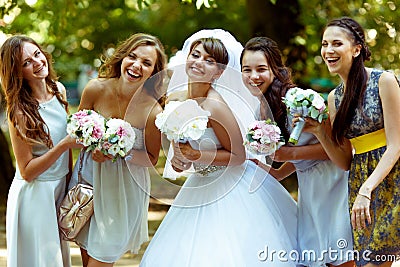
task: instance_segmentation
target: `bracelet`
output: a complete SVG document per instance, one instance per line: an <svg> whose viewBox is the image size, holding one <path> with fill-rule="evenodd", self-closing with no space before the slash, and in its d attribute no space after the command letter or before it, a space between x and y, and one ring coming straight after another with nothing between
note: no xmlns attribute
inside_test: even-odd
<svg viewBox="0 0 400 267"><path fill-rule="evenodd" d="M369 196L359 193L357 193L357 194L366 198L370 201L371 201L371 198Z"/></svg>

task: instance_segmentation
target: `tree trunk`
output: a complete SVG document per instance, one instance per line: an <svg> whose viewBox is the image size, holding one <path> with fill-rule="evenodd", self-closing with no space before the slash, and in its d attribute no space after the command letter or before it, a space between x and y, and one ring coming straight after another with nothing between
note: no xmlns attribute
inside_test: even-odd
<svg viewBox="0 0 400 267"><path fill-rule="evenodd" d="M0 129L0 160L1 164L0 179L0 199L1 203L5 203L7 198L8 191L9 189L14 176L15 170L9 150L9 146L4 134Z"/></svg>
<svg viewBox="0 0 400 267"><path fill-rule="evenodd" d="M255 36L266 36L276 41L280 47L282 49L289 46L291 38L293 38L294 34L300 31L302 27L297 21L300 10L298 0L277 0L276 4L272 4L270 0L247 0L247 7L252 35Z"/></svg>
<svg viewBox="0 0 400 267"><path fill-rule="evenodd" d="M300 13L300 8L298 0L277 0L275 5L269 0L246 0L251 34L253 37L258 36L266 36L276 41L284 57L285 65L292 67L296 65L303 66L307 58L307 52L306 48L302 43L301 45L293 41L296 35L302 35L303 26L298 21ZM301 67L296 70L298 76L304 76L304 70L306 69Z"/></svg>

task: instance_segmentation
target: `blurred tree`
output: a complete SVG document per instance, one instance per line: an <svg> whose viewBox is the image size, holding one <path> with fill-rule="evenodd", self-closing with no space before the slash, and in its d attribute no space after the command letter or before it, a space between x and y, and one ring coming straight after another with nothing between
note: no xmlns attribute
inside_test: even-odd
<svg viewBox="0 0 400 267"><path fill-rule="evenodd" d="M7 195L13 179L15 170L12 159L9 146L7 141L6 136L0 127L0 161L2 166L0 173L0 205L6 204ZM0 126L4 123L3 119L5 119L4 109L3 107L5 104L3 100L1 93L0 95Z"/></svg>

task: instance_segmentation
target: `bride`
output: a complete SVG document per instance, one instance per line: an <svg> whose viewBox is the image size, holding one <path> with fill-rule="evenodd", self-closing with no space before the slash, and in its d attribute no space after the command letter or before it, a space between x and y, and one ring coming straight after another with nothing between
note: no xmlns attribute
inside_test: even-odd
<svg viewBox="0 0 400 267"><path fill-rule="evenodd" d="M295 202L279 182L246 158L241 130L245 127L252 107L251 100L246 94L247 90L242 88L239 57L242 47L231 34L223 30L203 30L195 34L186 41L181 53L184 59L175 58L176 65L169 86L169 93L177 89L178 94L197 101L200 106L211 114L205 133L199 140L172 144L174 155L166 165L166 173L177 173L189 170L190 174L174 201L143 256L140 266L144 267L149 266L209 266L296 266L290 256L296 249L296 226L297 218ZM249 191L252 181L263 181L257 190Z"/></svg>

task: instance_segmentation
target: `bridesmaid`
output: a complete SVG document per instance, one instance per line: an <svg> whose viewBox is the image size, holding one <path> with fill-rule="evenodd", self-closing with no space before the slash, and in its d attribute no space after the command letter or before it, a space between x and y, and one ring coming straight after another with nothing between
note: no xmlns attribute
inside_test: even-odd
<svg viewBox="0 0 400 267"><path fill-rule="evenodd" d="M67 135L67 101L65 87L57 80L57 76L52 66L52 58L32 39L26 36L17 35L9 38L5 41L0 50L0 78L6 99L8 120L11 141L17 165L14 179L10 188L7 202L6 223L7 253L7 267L40 267L47 266L66 267L71 265L70 260L68 243L60 238L57 219L57 209L64 196L68 177L72 166L70 149L82 147L76 144L75 140Z"/></svg>
<svg viewBox="0 0 400 267"><path fill-rule="evenodd" d="M157 163L161 144L161 135L154 123L157 114L162 111L162 106L158 101L163 94L161 85L162 75L149 78L165 69L166 59L163 46L157 37L148 34L138 33L132 35L118 46L112 56L106 60L99 71L99 77L90 81L84 89L79 109L93 109L106 118L115 118L124 119L130 123L136 135L134 146L129 156L125 159L119 158L114 162L97 150L93 152L84 152L83 165L85 181L93 185L94 195L94 214L89 222L77 236L77 243L81 248L82 259L85 266L112 266L125 252L138 253L142 243L148 240L148 231L147 218L150 188L150 177L148 169Z"/></svg>
<svg viewBox="0 0 400 267"><path fill-rule="evenodd" d="M322 125L310 120L307 122L315 127L308 129L315 134L323 145L329 156L339 167L349 170L349 202L355 249L358 253L357 266L390 266L400 253L400 118L400 90L399 83L395 76L389 72L365 67L364 61L369 60L371 55L365 40L364 31L360 24L353 19L346 17L329 21L324 31L322 38L321 54L330 72L334 74L338 74L342 82L329 94L328 101L332 124Z"/></svg>
<svg viewBox="0 0 400 267"><path fill-rule="evenodd" d="M299 187L298 210L298 247L300 255L300 263L306 266L324 266L328 264L332 266L353 266L355 262L351 261L352 245L350 218L347 212L348 208L347 199L347 185L348 173L336 166L329 158L315 136L309 133L303 132L297 146L284 146L276 151L274 160L284 162L279 169L272 168L256 160L260 166L270 172L276 179L281 180L296 171ZM286 142L289 138L289 133L292 129L290 116L287 115L286 107L282 100L288 90L296 86L292 82L289 69L283 64L281 54L276 42L266 37L254 37L247 42L241 55L242 73L243 81L252 94L260 98L260 119L267 119L263 108L266 100L278 125L281 129ZM326 252L336 250L332 255ZM314 258L312 253L305 253L309 251L315 253Z"/></svg>

